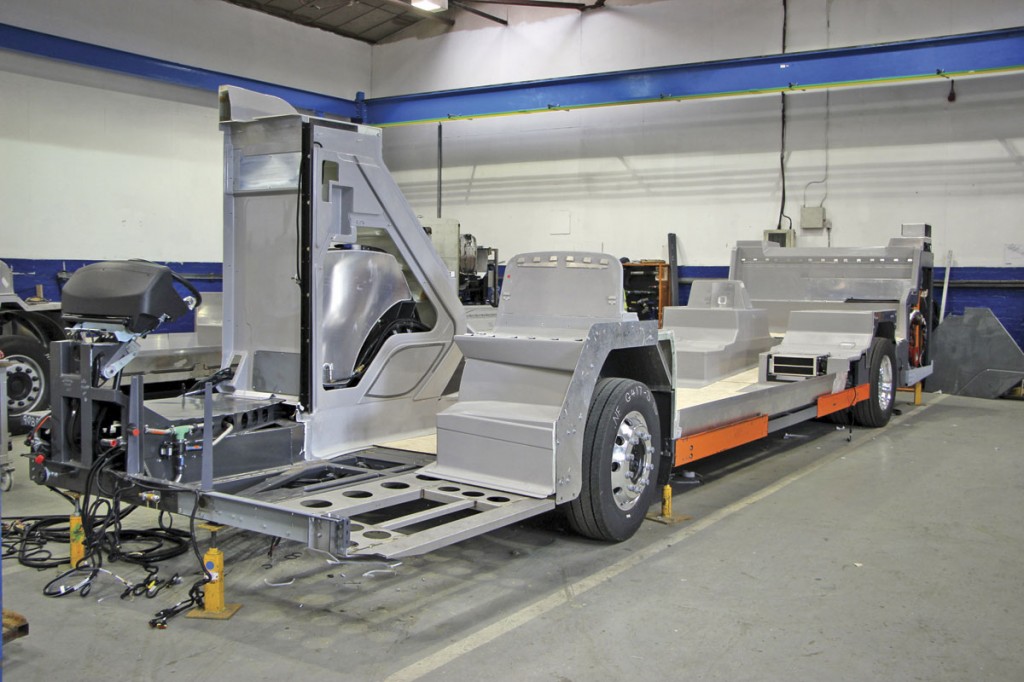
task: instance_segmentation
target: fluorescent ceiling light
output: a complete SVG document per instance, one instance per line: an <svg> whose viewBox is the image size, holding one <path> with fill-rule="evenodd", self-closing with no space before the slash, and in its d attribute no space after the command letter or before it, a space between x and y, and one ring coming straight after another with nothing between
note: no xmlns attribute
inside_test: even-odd
<svg viewBox="0 0 1024 682"><path fill-rule="evenodd" d="M412 6L422 10L435 12L449 9L448 8L448 0L411 0Z"/></svg>

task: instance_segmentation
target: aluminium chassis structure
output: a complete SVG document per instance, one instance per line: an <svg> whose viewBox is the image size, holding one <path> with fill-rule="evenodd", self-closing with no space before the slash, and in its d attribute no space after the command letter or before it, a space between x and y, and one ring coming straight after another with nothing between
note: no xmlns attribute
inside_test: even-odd
<svg viewBox="0 0 1024 682"><path fill-rule="evenodd" d="M135 262L98 264L81 269L65 287L64 310L72 338L53 343L51 417L33 441L32 480L77 491L116 490L121 499L292 540L340 556L401 557L423 553L562 506L573 529L590 537L619 542L636 532L657 490L677 467L806 419L837 414L868 426L884 426L892 412L896 387L915 384L931 372L927 346L932 257L927 239L901 238L876 248L788 249L742 241L733 254L729 280L695 284L688 306L666 309L664 330L624 312L621 264L607 253L538 252L514 256L506 266L494 331L468 333L454 283L382 161L379 129L300 115L279 99L222 87L221 118L225 135L224 324L222 372L181 397L144 401L139 377L126 393L113 381L124 347L188 308L164 267Z"/></svg>

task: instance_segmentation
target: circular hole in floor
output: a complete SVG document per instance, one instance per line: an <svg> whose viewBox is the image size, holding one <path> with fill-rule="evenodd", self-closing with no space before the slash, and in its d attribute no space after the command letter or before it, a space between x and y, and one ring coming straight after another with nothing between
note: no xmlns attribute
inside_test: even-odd
<svg viewBox="0 0 1024 682"><path fill-rule="evenodd" d="M378 530L371 530L363 533L363 537L369 539L386 539L391 537L391 533L386 531Z"/></svg>
<svg viewBox="0 0 1024 682"><path fill-rule="evenodd" d="M510 498L502 496L491 496L487 498L488 501L496 503L502 503L509 502Z"/></svg>
<svg viewBox="0 0 1024 682"><path fill-rule="evenodd" d="M441 479L438 479L438 478L426 475L421 474L416 476L417 480L430 481L436 481Z"/></svg>
<svg viewBox="0 0 1024 682"><path fill-rule="evenodd" d="M381 483L381 487L389 489L405 489L410 487L408 483L403 482L399 481L386 481Z"/></svg>
<svg viewBox="0 0 1024 682"><path fill-rule="evenodd" d="M356 523L350 523L349 528L350 532L357 532L363 530L364 526L360 524Z"/></svg>
<svg viewBox="0 0 1024 682"><path fill-rule="evenodd" d="M372 496L371 492L363 490L349 490L342 492L344 496L352 498L367 498Z"/></svg>
<svg viewBox="0 0 1024 682"><path fill-rule="evenodd" d="M311 508L324 508L328 507L333 506L333 503L327 500L319 499L306 499L308 500L303 500L299 503L303 506Z"/></svg>
<svg viewBox="0 0 1024 682"><path fill-rule="evenodd" d="M466 491L462 493L463 496L475 498L478 497L483 497L485 493L478 491Z"/></svg>
<svg viewBox="0 0 1024 682"><path fill-rule="evenodd" d="M444 492L456 492L461 489L455 486L447 485L445 486L441 486L437 489Z"/></svg>

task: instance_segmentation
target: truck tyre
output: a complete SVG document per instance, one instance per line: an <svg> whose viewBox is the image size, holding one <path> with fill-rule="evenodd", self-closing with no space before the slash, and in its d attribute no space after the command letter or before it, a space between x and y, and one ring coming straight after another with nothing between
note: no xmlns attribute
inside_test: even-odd
<svg viewBox="0 0 1024 682"><path fill-rule="evenodd" d="M606 378L597 383L586 422L582 456L582 487L580 496L566 505L568 521L572 529L584 536L600 540L617 542L626 540L638 530L652 502L658 476L660 429L657 406L649 388L644 383L620 378Z"/></svg>
<svg viewBox="0 0 1024 682"><path fill-rule="evenodd" d="M855 422L862 427L881 427L887 424L893 412L897 384L895 350L895 344L891 340L880 337L874 337L866 357L869 371L870 397L852 407Z"/></svg>
<svg viewBox="0 0 1024 682"><path fill-rule="evenodd" d="M8 429L13 434L23 434L29 429L21 424L21 415L27 412L48 408L49 390L48 382L49 372L49 360L46 350L37 340L24 336L0 336L0 356L12 364L6 368L6 382L8 405Z"/></svg>

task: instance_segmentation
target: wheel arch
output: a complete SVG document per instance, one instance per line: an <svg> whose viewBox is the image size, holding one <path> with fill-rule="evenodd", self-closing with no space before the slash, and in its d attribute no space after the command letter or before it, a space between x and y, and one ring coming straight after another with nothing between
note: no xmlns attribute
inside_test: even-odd
<svg viewBox="0 0 1024 682"><path fill-rule="evenodd" d="M668 481L674 459L675 417L674 390L674 372L672 368L673 353L670 342L662 341L655 345L614 349L609 353L600 371L599 379L610 378L623 378L642 382L650 389L658 409L661 438L660 448L661 458L658 484L662 485Z"/></svg>

